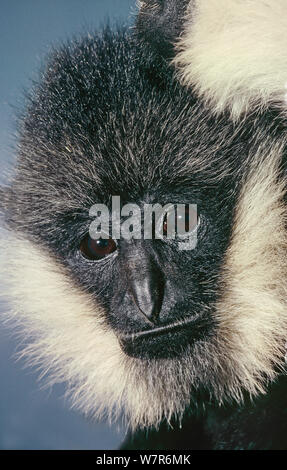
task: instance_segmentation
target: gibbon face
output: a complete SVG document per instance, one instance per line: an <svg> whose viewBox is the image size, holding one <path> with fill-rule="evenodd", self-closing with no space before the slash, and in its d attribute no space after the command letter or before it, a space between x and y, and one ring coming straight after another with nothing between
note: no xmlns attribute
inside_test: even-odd
<svg viewBox="0 0 287 470"><path fill-rule="evenodd" d="M231 399L241 401L245 393L253 395L263 392L269 380L274 379L284 361L286 310L286 231L285 187L282 167L284 143L273 116L259 115L256 120L247 117L239 126L225 115L215 117L189 89L182 88L174 78L170 68L154 63L152 80L147 65L153 60L144 49L142 53L127 33L105 31L102 36L71 43L54 53L38 86L31 95L20 130L18 162L11 185L2 195L7 231L2 243L3 271L12 305L11 317L31 340L24 352L31 362L40 364L53 382L66 381L74 404L93 416L117 417L123 409L131 427L158 425L162 419L181 418L187 409L193 409L203 396L220 403ZM104 203L111 211L113 195L120 197L121 205L135 204L142 209L145 204L193 204L197 206L197 244L193 250L180 251L178 239L107 239L96 242L90 238L91 206Z"/></svg>

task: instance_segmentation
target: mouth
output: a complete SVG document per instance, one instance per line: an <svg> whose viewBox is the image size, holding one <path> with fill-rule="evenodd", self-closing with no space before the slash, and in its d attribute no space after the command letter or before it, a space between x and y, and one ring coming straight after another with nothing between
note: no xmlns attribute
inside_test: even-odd
<svg viewBox="0 0 287 470"><path fill-rule="evenodd" d="M194 316L169 324L164 325L119 336L119 341L122 348L125 353L130 356L142 359L155 359L180 357L186 352L188 348L192 347L196 341L203 340L210 335L211 323L209 319L201 315L194 315Z"/></svg>

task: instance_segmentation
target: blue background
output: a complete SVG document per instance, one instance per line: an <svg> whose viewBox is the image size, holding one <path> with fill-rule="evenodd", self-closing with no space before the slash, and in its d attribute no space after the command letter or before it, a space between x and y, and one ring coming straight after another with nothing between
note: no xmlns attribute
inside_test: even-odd
<svg viewBox="0 0 287 470"><path fill-rule="evenodd" d="M0 0L1 13L0 18L0 182L8 180L6 174L13 165L13 158L15 142L15 116L23 101L23 90L29 88L50 47L75 34L98 29L110 18L112 24L116 22L132 23L133 15L136 11L134 0ZM0 449L114 449L119 446L124 436L124 432L120 424L110 427L105 423L89 423L79 414L70 410L63 397L64 389L60 386L50 390L41 390L41 383L37 382L37 373L30 369L23 369L24 364L13 359L17 344L9 332L1 324L0 336ZM0 311L5 309L4 301L1 302Z"/></svg>

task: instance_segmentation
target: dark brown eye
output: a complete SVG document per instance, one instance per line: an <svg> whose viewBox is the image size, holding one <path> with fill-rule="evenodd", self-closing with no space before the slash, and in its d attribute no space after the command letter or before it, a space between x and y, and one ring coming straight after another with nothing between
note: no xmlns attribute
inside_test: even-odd
<svg viewBox="0 0 287 470"><path fill-rule="evenodd" d="M199 225L200 221L200 219L197 213L197 211L195 207L191 206L191 209L187 204L185 207L184 224L184 228L186 233L190 233L194 231ZM178 215L179 219L181 219L182 215Z"/></svg>
<svg viewBox="0 0 287 470"><path fill-rule="evenodd" d="M91 238L89 234L81 241L80 250L84 257L91 260L100 260L117 250L117 245L113 239L103 239L101 238L96 240Z"/></svg>
<svg viewBox="0 0 287 470"><path fill-rule="evenodd" d="M166 236L167 236L168 226L168 218L166 213L163 220L163 235Z"/></svg>
<svg viewBox="0 0 287 470"><path fill-rule="evenodd" d="M186 233L190 233L198 227L200 222L200 219L195 208L190 209L188 205L185 206L184 214L184 229ZM167 237L168 229L168 216L166 213L163 220L163 235ZM182 219L183 217L181 214L177 214L177 221ZM177 227L177 231L179 229L178 225Z"/></svg>

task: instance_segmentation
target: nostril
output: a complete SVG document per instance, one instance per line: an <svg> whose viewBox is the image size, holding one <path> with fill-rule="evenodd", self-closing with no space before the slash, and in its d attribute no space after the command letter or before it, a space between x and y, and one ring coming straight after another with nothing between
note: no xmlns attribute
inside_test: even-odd
<svg viewBox="0 0 287 470"><path fill-rule="evenodd" d="M159 280L155 282L151 281L150 277L146 277L140 282L134 281L131 286L132 294L135 303L140 311L147 319L153 323L157 323L158 321L161 309L163 297L163 286L158 282Z"/></svg>
<svg viewBox="0 0 287 470"><path fill-rule="evenodd" d="M164 280L163 275L159 267L153 263L151 261L135 273L129 272L129 285L131 294L138 309L145 317L148 321L154 324L158 323L164 295Z"/></svg>

